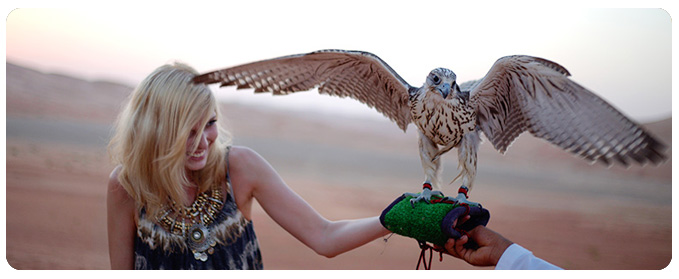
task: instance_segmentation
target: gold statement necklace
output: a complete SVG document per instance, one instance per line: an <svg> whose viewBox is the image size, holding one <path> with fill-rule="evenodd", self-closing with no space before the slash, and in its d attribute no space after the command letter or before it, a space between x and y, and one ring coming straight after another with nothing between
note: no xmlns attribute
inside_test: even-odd
<svg viewBox="0 0 679 279"><path fill-rule="evenodd" d="M213 254L216 241L212 231L207 227L214 222L223 205L221 189L215 188L210 191L199 194L190 207L180 207L173 203L173 207L165 207L156 218L157 222L167 231L173 234L178 235L183 237L191 250L196 260L207 261L208 254ZM179 209L177 213L175 208Z"/></svg>

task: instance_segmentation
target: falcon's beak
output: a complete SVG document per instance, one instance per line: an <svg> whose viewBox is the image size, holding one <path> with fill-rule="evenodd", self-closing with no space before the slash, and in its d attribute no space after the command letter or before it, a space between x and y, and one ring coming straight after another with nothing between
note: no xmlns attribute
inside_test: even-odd
<svg viewBox="0 0 679 279"><path fill-rule="evenodd" d="M450 90L451 88L450 84L446 83L442 83L441 85L437 86L437 90L440 92L444 99L446 99L449 94L450 94Z"/></svg>

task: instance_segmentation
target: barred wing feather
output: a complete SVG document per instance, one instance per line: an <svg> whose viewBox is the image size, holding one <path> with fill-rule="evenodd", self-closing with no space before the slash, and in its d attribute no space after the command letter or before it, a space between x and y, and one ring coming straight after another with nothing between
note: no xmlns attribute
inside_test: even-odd
<svg viewBox="0 0 679 279"><path fill-rule="evenodd" d="M282 95L296 92L307 91L317 87L319 93L342 97L350 97L374 108L396 123L405 132L407 125L411 122L409 102L409 92L416 90L401 78L393 69L377 56L368 52L336 50L322 50L306 54L293 55L250 63L204 74L196 77L193 82L202 83L221 83L221 86L236 86L240 89L245 88L254 88L256 92L271 92L275 95Z"/></svg>
<svg viewBox="0 0 679 279"><path fill-rule="evenodd" d="M500 59L495 63L486 76L471 89L470 101L477 111L477 122L483 132L499 152L504 153L514 140L525 131L544 139L570 152L593 162L597 161L609 165L615 162L626 165L633 161L643 164L650 162L656 164L661 162L666 158L663 154L664 145L655 139L639 126L602 99L568 78L570 74L565 68L553 62L539 58L527 56L508 56Z"/></svg>

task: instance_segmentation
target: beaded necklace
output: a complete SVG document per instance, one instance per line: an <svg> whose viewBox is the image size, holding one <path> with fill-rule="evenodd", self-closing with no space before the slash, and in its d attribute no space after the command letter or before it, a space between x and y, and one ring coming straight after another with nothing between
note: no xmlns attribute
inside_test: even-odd
<svg viewBox="0 0 679 279"><path fill-rule="evenodd" d="M172 207L166 207L161 210L160 214L156 217L157 223L170 233L184 237L196 260L207 261L207 254L213 254L216 241L213 232L208 229L209 225L214 222L223 205L221 189L215 188L210 191L199 194L190 207L178 207L174 201ZM179 209L177 213L174 209Z"/></svg>

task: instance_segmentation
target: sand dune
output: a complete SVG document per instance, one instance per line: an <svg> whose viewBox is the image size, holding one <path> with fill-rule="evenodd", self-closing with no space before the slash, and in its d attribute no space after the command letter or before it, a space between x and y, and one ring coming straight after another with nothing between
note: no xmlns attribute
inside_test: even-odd
<svg viewBox="0 0 679 279"><path fill-rule="evenodd" d="M16 269L109 269L105 213L105 185L111 166L106 155L105 146L112 122L131 87L107 82L88 82L65 76L44 74L7 63L7 262ZM668 265L672 257L671 194L671 160L659 167L608 168L587 163L528 135L522 135L503 157L488 144L482 144L477 183L471 197L491 211L490 227L549 261L567 269L661 269ZM222 107L227 120L222 122L234 133L234 143L251 147L268 159L290 186L328 219L358 218L378 215L386 205L403 192L419 190L422 177L417 150L417 142L413 126L405 134L388 121L345 118L341 123L329 117L225 103ZM320 257L281 229L257 206L253 218L267 269L414 269L420 252L415 240L395 235L386 240L378 239L365 246L332 259ZM645 125L648 129L671 147L671 119ZM436 254L433 269L478 269L448 256L440 263ZM450 180L456 175L456 158L453 152L444 157L445 179ZM452 192L457 188L452 186L443 191Z"/></svg>

